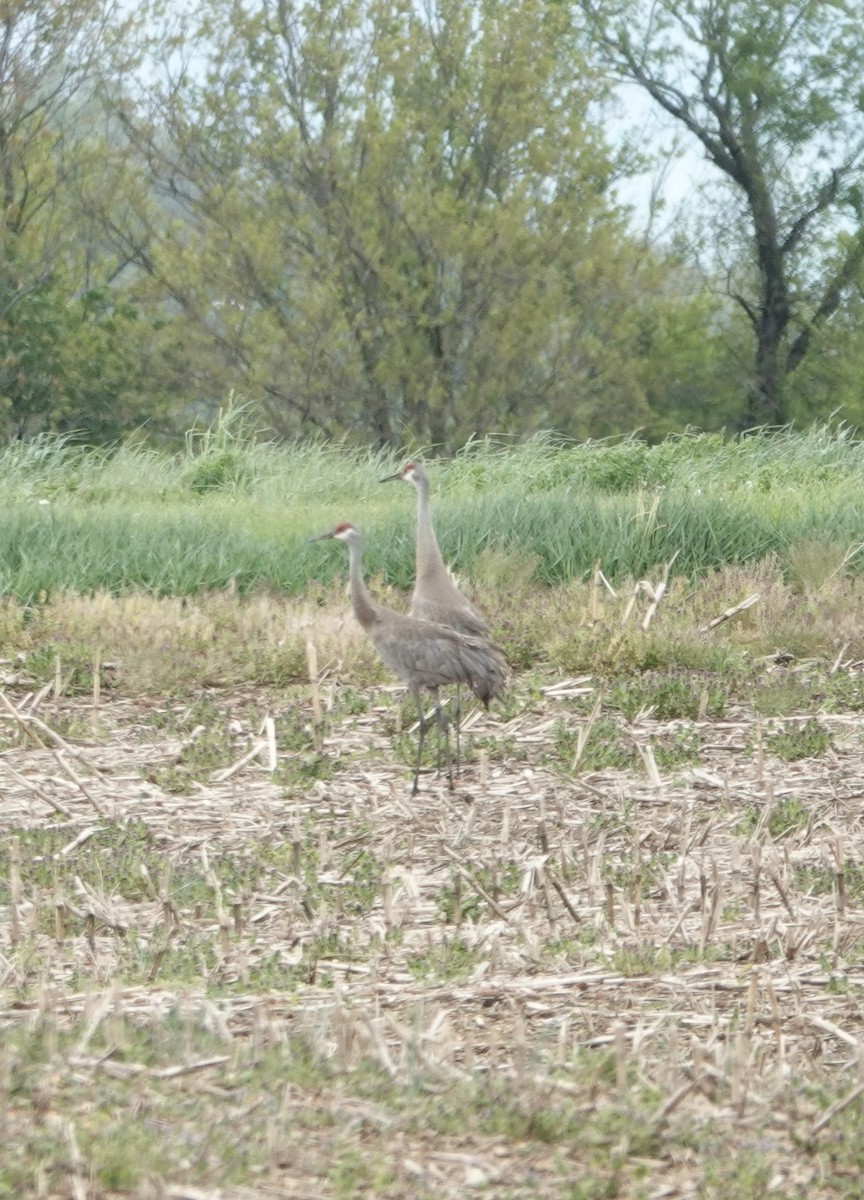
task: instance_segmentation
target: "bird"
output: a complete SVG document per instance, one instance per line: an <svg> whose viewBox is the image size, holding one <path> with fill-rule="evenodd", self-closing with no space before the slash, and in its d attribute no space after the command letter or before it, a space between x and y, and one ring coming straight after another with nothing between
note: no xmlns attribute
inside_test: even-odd
<svg viewBox="0 0 864 1200"><path fill-rule="evenodd" d="M449 625L470 636L489 638L489 626L482 615L459 589L445 563L439 547L432 523L429 505L429 478L423 467L410 461L401 471L384 477L380 483L401 480L414 486L417 496L416 573L410 608L411 615Z"/></svg>
<svg viewBox="0 0 864 1200"><path fill-rule="evenodd" d="M459 589L445 563L436 538L429 508L429 478L424 468L419 463L409 462L402 470L381 479L381 483L401 480L414 486L417 495L416 558L415 582L410 604L410 614L416 618L434 621L448 626L466 635L491 642L490 630L486 619ZM457 770L460 760L461 691L457 683L455 712L456 750ZM499 648L495 647L499 655L504 656Z"/></svg>
<svg viewBox="0 0 864 1200"><path fill-rule="evenodd" d="M310 543L333 538L347 545L349 560L349 589L355 617L370 638L384 664L405 682L416 702L419 720L419 737L411 796L418 794L420 768L428 724L420 694L425 690L433 695L438 726L444 733L449 788L454 786L449 741L449 724L440 702L439 687L454 683L465 684L486 707L503 693L506 676L506 665L501 651L487 640L467 635L447 625L397 612L378 603L370 594L364 580L362 565L363 540L360 531L351 522L341 522L331 530L311 538Z"/></svg>

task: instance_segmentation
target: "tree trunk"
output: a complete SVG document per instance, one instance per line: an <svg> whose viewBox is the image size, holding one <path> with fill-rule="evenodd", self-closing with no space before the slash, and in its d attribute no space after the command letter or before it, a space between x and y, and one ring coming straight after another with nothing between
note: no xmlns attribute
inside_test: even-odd
<svg viewBox="0 0 864 1200"><path fill-rule="evenodd" d="M789 419L788 407L785 392L786 365L786 334L789 318L788 310L784 306L779 309L767 306L762 309L755 328L757 340L753 377L747 389L746 405L739 424L739 432L761 426L781 426L787 424Z"/></svg>
<svg viewBox="0 0 864 1200"><path fill-rule="evenodd" d="M739 426L739 431L760 426L781 426L788 423L788 407L785 396L785 381L787 373L788 331L791 314L784 256L777 229L777 222L772 203L761 176L757 173L754 180L748 180L747 191L754 226L756 255L759 266L760 288L760 304L755 312L748 309L756 339L754 375L748 388L745 407Z"/></svg>

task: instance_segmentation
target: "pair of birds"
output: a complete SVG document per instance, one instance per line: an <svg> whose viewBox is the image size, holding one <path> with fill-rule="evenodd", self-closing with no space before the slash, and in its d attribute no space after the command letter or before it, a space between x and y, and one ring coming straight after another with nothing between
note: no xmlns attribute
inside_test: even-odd
<svg viewBox="0 0 864 1200"><path fill-rule="evenodd" d="M401 472L385 477L381 482L401 480L415 486L417 497L416 575L409 616L377 604L367 589L362 572L362 537L355 525L345 522L309 541L335 539L347 545L349 557L349 587L355 617L370 637L386 667L403 679L416 701L419 719L419 737L411 796L417 795L423 749L428 726L420 694L425 690L433 694L435 711L446 749L448 782L453 789L453 768L449 738L449 722L440 702L439 687L452 684L457 686L455 717L458 768L459 758L460 686L465 684L488 709L490 702L503 694L507 672L505 658L500 648L492 641L486 621L455 584L443 560L434 532L429 507L429 479L420 464L408 463Z"/></svg>

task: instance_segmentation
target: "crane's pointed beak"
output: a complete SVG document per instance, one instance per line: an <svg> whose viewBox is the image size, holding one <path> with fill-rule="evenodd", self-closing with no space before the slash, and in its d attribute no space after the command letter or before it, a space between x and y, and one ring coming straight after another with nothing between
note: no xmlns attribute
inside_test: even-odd
<svg viewBox="0 0 864 1200"><path fill-rule="evenodd" d="M402 472L397 472L387 476L379 480L379 483L389 482L390 481L401 480L403 477Z"/></svg>
<svg viewBox="0 0 864 1200"><path fill-rule="evenodd" d="M317 542L324 540L331 539L335 537L334 531L330 531L306 539L307 544Z"/></svg>

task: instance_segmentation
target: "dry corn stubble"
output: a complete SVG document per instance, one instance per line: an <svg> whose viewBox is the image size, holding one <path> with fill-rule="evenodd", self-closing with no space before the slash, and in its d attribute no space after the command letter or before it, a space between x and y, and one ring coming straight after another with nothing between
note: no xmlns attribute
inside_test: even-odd
<svg viewBox="0 0 864 1200"><path fill-rule="evenodd" d="M340 708L338 679L321 667L315 712L306 686L290 702L307 706L310 763L316 736L334 771L328 779L279 775L301 750L275 746L281 714L255 707L261 693L214 695L205 719L236 723L237 751L230 770L201 770L188 795L166 791L152 779L189 741L148 722L153 707L101 693L96 727L92 700L13 692L0 718L21 736L0 761L5 890L0 928L3 1064L0 1073L0 1118L15 1152L16 1184L38 1168L80 1191L89 1181L130 1196L155 1172L167 1187L213 1193L238 1155L237 1196L351 1194L359 1179L376 1194L460 1196L481 1184L517 1195L569 1196L587 1161L598 1189L685 1197L710 1182L724 1153L738 1195L757 1195L773 1178L780 1189L823 1187L830 1155L855 1165L849 1128L860 1106L862 1019L854 998L864 981L864 838L860 816L864 759L857 714L821 715L831 745L813 758L777 758L770 748L779 727L737 710L723 718L657 720L644 711L627 724L638 753L629 767L579 771L584 758L555 756L555 725L597 726L596 680L551 681L542 696L518 682L506 713L477 714L466 730L491 750L465 769L461 793L452 799L432 772L413 802L386 729L394 693L369 690L366 707ZM653 749L685 728L698 740L698 762L665 769ZM55 733L59 717L81 732L73 739ZM786 737L813 718L784 719Z"/></svg>

